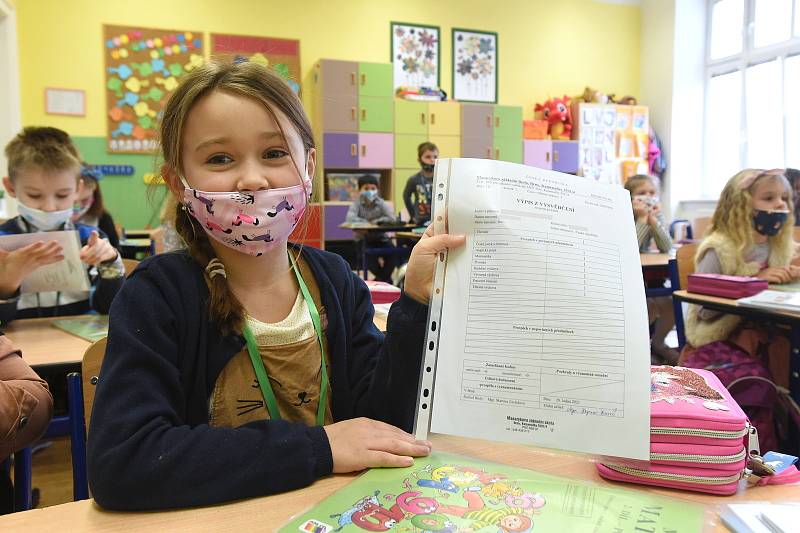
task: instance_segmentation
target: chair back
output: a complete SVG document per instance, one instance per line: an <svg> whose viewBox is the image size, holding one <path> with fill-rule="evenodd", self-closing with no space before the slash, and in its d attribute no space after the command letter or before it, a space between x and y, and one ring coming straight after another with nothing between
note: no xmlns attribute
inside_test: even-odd
<svg viewBox="0 0 800 533"><path fill-rule="evenodd" d="M97 384L98 383L100 370L105 353L107 344L107 337L95 342L87 348L83 358L81 371L83 395L84 413L86 427L88 428Z"/></svg>
<svg viewBox="0 0 800 533"><path fill-rule="evenodd" d="M688 276L694 272L696 268L695 261L695 257L698 247L697 243L683 245L677 249L676 254L677 270L678 268L679 287L674 287L674 290L682 289L686 289L688 285Z"/></svg>
<svg viewBox="0 0 800 533"><path fill-rule="evenodd" d="M700 240L707 236L707 233L711 225L712 217L707 216L705 217L701 217L695 218L692 224L693 229L694 239Z"/></svg>
<svg viewBox="0 0 800 533"><path fill-rule="evenodd" d="M139 263L139 261L134 259L124 258L123 257L122 261L125 268L125 277L128 277L133 271Z"/></svg>

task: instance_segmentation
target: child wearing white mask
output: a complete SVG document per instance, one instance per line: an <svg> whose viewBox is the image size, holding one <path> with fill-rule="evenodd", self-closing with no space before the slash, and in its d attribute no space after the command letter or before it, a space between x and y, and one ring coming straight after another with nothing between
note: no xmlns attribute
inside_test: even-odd
<svg viewBox="0 0 800 533"><path fill-rule="evenodd" d="M349 223L366 222L374 224L379 224L383 222L391 222L395 220L391 207L379 196L378 185L378 179L371 175L362 175L358 180L360 195L353 202L348 210L345 221ZM368 261L368 268L373 274L376 280L391 283L391 275L396 265L395 256L391 255L380 256L370 255ZM355 230L356 240L366 239L366 246L371 247L387 247L391 246L390 240L385 233L371 233Z"/></svg>
<svg viewBox="0 0 800 533"><path fill-rule="evenodd" d="M0 250L0 323L6 324L15 318L23 318L82 314L93 309L101 313L107 313L113 298L123 282L124 267L117 250L110 245L104 233L94 227L72 222L73 209L82 187L80 179L80 158L77 150L67 134L59 129L47 127L27 127L6 146L5 152L8 163L8 175L2 179L9 196L16 198L19 215L0 225L0 235L67 230L77 230L81 240L81 260L91 269L96 268L98 273L92 280L95 290L91 301L89 291L65 292L61 291L19 294L20 285L27 274L38 267L63 260L62 247L55 241L49 241L42 234L42 240L14 251Z"/></svg>

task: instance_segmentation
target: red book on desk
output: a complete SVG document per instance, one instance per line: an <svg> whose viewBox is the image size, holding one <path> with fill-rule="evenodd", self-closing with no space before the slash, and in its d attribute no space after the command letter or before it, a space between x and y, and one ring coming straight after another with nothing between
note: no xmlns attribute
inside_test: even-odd
<svg viewBox="0 0 800 533"><path fill-rule="evenodd" d="M365 282L369 288L373 304L379 304L392 303L400 298L401 290L397 287L388 283L379 281L370 280Z"/></svg>
<svg viewBox="0 0 800 533"><path fill-rule="evenodd" d="M735 299L751 296L759 293L768 288L768 282L762 279L751 277L714 274L697 273L688 275L688 285L687 290L690 292Z"/></svg>

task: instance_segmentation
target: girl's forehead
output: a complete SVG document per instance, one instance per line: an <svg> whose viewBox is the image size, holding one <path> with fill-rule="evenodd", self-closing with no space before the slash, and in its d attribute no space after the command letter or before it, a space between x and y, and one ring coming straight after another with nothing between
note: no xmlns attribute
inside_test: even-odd
<svg viewBox="0 0 800 533"><path fill-rule="evenodd" d="M767 176L756 181L756 182L753 186L753 194L757 194L771 192L784 192L789 193L790 191L789 185L786 179L780 175L774 175L770 176Z"/></svg>

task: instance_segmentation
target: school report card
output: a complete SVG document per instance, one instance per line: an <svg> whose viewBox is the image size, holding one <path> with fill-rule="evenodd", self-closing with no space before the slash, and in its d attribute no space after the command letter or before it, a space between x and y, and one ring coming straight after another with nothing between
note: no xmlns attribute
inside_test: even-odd
<svg viewBox="0 0 800 533"><path fill-rule="evenodd" d="M415 429L419 437L431 432L537 445L590 453L642 459L649 459L649 350L647 309L629 192L619 186L598 184L583 178L506 162L474 159L439 159L435 175L434 233L466 234L466 246L450 251L437 265Z"/></svg>

